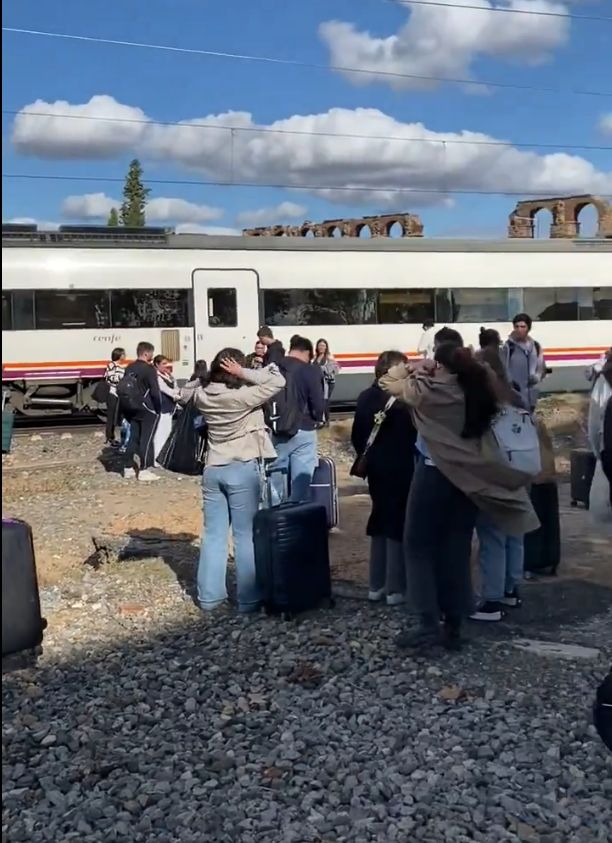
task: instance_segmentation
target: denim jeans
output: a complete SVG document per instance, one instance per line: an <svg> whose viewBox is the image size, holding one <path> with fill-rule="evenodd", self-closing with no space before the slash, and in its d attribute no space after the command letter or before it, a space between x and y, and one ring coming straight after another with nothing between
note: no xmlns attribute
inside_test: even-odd
<svg viewBox="0 0 612 843"><path fill-rule="evenodd" d="M476 529L479 541L479 561L481 580L481 596L484 601L498 602L507 593L511 593L520 583L523 577L524 561L524 541L523 537L510 536L499 530L485 514L481 512L477 516Z"/></svg>
<svg viewBox="0 0 612 843"><path fill-rule="evenodd" d="M198 602L203 610L213 609L227 598L226 581L229 529L231 524L233 537L239 611L248 612L257 608L260 598L256 582L253 537L253 520L258 510L260 497L260 472L256 459L245 462L235 461L225 465L205 467L202 480L204 515L204 529L197 575Z"/></svg>
<svg viewBox="0 0 612 843"><path fill-rule="evenodd" d="M275 493L276 502L282 499L283 491L282 484L283 482L280 469L285 469L288 474L290 493L289 499L293 502L302 502L310 499L310 486L315 469L318 463L317 442L317 431L300 430L292 437L288 439L278 437L274 437L274 444L277 454L277 458L271 466L273 488Z"/></svg>

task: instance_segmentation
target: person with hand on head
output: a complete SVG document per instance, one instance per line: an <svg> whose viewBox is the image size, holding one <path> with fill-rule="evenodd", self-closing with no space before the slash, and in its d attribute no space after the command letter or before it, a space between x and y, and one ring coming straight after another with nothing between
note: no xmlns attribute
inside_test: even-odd
<svg viewBox="0 0 612 843"><path fill-rule="evenodd" d="M285 379L275 364L257 370L248 368L244 354L239 349L225 348L217 354L211 364L207 384L196 388L194 395L195 406L202 414L207 426L206 462L202 477L204 525L197 576L197 594L200 608L211 611L227 599L226 582L229 528L232 528L237 584L237 599L239 612L251 612L259 609L260 601L255 575L253 535L253 521L261 500L263 461L275 459L276 453L266 427L263 406L285 386Z"/></svg>
<svg viewBox="0 0 612 843"><path fill-rule="evenodd" d="M419 649L440 643L450 649L459 649L461 623L473 608L470 562L472 537L478 511L485 511L499 528L513 535L522 535L539 525L525 488L531 477L505 464L490 424L498 412L498 402L490 374L459 342L443 342L436 347L434 362L425 360L415 366L396 365L380 379L381 388L410 405L417 432L416 447L419 455L408 498L404 537L407 572L407 594L419 618L418 629L400 634L397 643L402 648Z"/></svg>

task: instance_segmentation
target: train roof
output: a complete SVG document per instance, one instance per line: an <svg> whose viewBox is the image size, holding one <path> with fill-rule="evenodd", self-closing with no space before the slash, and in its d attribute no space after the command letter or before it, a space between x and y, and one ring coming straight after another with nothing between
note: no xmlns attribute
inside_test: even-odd
<svg viewBox="0 0 612 843"><path fill-rule="evenodd" d="M52 231L39 230L33 225L6 225L2 226L2 246L10 248L42 248L149 249L304 252L488 252L515 252L554 253L561 252L612 251L612 239L505 239L495 240L424 238L339 238L224 236L197 234L177 234L170 230L159 228L128 229L90 226L64 226Z"/></svg>

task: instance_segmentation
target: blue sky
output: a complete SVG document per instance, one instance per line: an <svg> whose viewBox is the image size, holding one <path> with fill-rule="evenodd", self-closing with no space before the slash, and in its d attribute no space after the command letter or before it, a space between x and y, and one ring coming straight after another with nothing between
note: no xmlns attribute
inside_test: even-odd
<svg viewBox="0 0 612 843"><path fill-rule="evenodd" d="M611 0L469 0L486 11L409 5L393 0L255 0L220 3L209 0L129 0L115 5L97 0L22 0L5 8L3 26L94 37L299 60L324 66L319 70L3 32L3 109L22 112L18 118L3 115L3 172L86 177L85 181L3 180L3 219L31 218L41 222L101 222L122 186L88 178L123 178L130 158L139 156L149 180L236 181L338 188L342 186L379 188L383 190L295 190L279 188L152 184L149 222L213 230L270 222L289 222L405 210L421 214L427 234L447 236L492 236L504 233L505 220L518 198L506 195L458 195L456 190L612 194L612 151L570 149L571 145L612 146L612 97L573 95L568 89L612 91L612 22L493 12L491 6L574 14L612 16ZM391 75L439 76L564 90L556 93L425 82ZM238 129L189 129L146 122L195 120ZM556 145L552 149L457 143L456 139ZM375 74L346 75L329 69L330 64L367 69ZM311 132L379 136L375 139L313 136ZM252 131L258 127L298 130L297 134ZM393 187L419 188L420 193L394 193ZM25 116L23 109L52 116ZM468 0L448 0L452 7Z"/></svg>

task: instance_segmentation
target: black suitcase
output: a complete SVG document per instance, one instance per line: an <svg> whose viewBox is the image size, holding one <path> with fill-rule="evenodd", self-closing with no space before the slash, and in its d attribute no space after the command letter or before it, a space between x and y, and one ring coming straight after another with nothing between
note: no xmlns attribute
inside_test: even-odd
<svg viewBox="0 0 612 843"><path fill-rule="evenodd" d="M281 613L286 616L319 607L326 602L331 605L331 579L328 540L327 516L324 506L314 503L284 503L257 512L254 521L254 543L256 574L264 606L268 613Z"/></svg>
<svg viewBox="0 0 612 843"><path fill-rule="evenodd" d="M593 709L593 714L594 724L600 737L608 749L612 752L612 668L599 687L596 694L596 700Z"/></svg>
<svg viewBox="0 0 612 843"><path fill-rule="evenodd" d="M29 651L34 652L41 644L46 623L41 616L40 602L31 529L25 522L11 519L2 519L2 656Z"/></svg>
<svg viewBox="0 0 612 843"><path fill-rule="evenodd" d="M558 489L555 482L533 484L530 491L531 502L540 521L540 528L524 536L524 570L533 573L546 573L555 574L559 566L561 558L561 542Z"/></svg>
<svg viewBox="0 0 612 843"><path fill-rule="evenodd" d="M589 504L589 495L596 464L596 459L591 450L587 449L577 449L571 451L570 458L570 490L571 504L574 508L581 502L588 510Z"/></svg>
<svg viewBox="0 0 612 843"><path fill-rule="evenodd" d="M339 521L339 511L336 467L334 461L330 458L321 457L315 470L311 484L311 502L322 504L326 508L328 530L337 526Z"/></svg>

